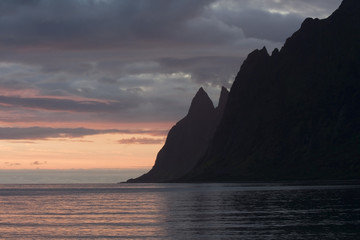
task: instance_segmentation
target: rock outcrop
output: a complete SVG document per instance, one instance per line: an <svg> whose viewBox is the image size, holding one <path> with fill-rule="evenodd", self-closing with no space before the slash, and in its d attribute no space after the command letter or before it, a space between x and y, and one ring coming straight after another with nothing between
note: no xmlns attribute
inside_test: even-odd
<svg viewBox="0 0 360 240"><path fill-rule="evenodd" d="M201 88L193 100L188 115L174 126L170 131L166 143L159 153L154 166L149 173L128 182L146 182L242 181L301 180L347 180L360 178L360 0L344 0L339 8L327 19L306 19L299 30L287 40L281 50L275 49L270 55L265 47L250 54L241 67L228 96L224 89L216 110L206 93Z"/></svg>
<svg viewBox="0 0 360 240"><path fill-rule="evenodd" d="M199 181L288 180L323 179L359 179L360 175L360 0L344 0L340 7L328 19L306 19L299 30L290 37L280 51L275 49L270 56L265 48L252 52L244 62L231 89L222 120L207 151L191 172L178 181Z"/></svg>
<svg viewBox="0 0 360 240"><path fill-rule="evenodd" d="M193 99L187 115L174 126L171 129L168 134L165 144L158 154L153 168L147 173L135 179L128 180L128 182L167 182L172 181L181 177L188 173L196 165L198 160L203 156L214 133L221 119L227 99L228 91L224 88L222 88L218 107L216 109L211 100L203 88L200 88Z"/></svg>

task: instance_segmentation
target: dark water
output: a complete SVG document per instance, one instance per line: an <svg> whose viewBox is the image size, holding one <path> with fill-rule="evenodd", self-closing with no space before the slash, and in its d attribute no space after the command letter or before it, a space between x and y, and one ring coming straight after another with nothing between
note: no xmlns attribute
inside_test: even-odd
<svg viewBox="0 0 360 240"><path fill-rule="evenodd" d="M242 239L246 240L279 239L346 239L353 240L360 239L360 186L294 186L266 184L120 184L118 185L0 185L0 239L182 239Z"/></svg>

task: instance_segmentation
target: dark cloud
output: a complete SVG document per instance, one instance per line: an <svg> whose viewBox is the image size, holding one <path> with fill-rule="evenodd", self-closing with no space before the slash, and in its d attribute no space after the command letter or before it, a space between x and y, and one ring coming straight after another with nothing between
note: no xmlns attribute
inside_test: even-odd
<svg viewBox="0 0 360 240"><path fill-rule="evenodd" d="M317 1L300 0L268 1L196 0L178 0L124 0L120 1L110 0L105 1L87 0L45 0L17 1L5 0L1 1L0 44L1 48L21 48L42 50L55 49L112 49L116 48L125 50L154 47L159 47L167 49L181 46L184 47L233 42L243 38L242 29L251 36L266 36L261 34L264 29L269 32L271 39L281 40L285 33L298 24L304 16L332 11L339 4L341 0ZM288 11L289 15L270 14L268 10ZM217 8L211 7L218 2L223 3Z"/></svg>
<svg viewBox="0 0 360 240"><path fill-rule="evenodd" d="M35 161L30 164L31 165L38 165L36 166L42 165L46 165L47 163L47 161L39 162L41 161Z"/></svg>
<svg viewBox="0 0 360 240"><path fill-rule="evenodd" d="M3 163L7 166L19 166L22 164L15 162L16 163L10 162L5 162Z"/></svg>
<svg viewBox="0 0 360 240"><path fill-rule="evenodd" d="M192 80L197 83L203 85L224 86L229 88L231 84L234 79L235 74L239 69L239 62L243 62L243 58L232 56L202 56L204 57L182 58L165 58L158 60L161 66L169 72L176 72L183 71L191 74Z"/></svg>
<svg viewBox="0 0 360 240"><path fill-rule="evenodd" d="M253 49L265 46L271 51L274 47L280 47L287 37L298 28L305 17L326 17L340 4L341 0L241 0L120 0L1 0L0 5L0 110L7 114L0 115L2 121L17 121L14 116L26 115L26 120L36 122L36 118L40 118L44 121L66 121L83 120L89 122L117 122L176 121L185 115L192 98L200 86L204 86L216 103L221 85L229 88L243 60Z"/></svg>
<svg viewBox="0 0 360 240"><path fill-rule="evenodd" d="M27 128L0 128L0 139L4 140L5 139L10 139L14 140L19 139L32 139L32 140L36 139L59 138L72 138L107 133L117 133L119 130L98 130L82 128L52 128L32 127Z"/></svg>
<svg viewBox="0 0 360 240"><path fill-rule="evenodd" d="M219 18L227 24L241 29L244 31L245 37L250 38L266 39L272 41L279 42L283 42L287 38L293 33L295 29L299 28L303 20L303 16L297 14L293 14L283 15L279 13L272 13L258 9L241 9L240 11L236 11L229 9L222 9L218 14Z"/></svg>
<svg viewBox="0 0 360 240"><path fill-rule="evenodd" d="M0 140L14 140L29 139L33 140L38 139L61 138L77 138L92 135L105 134L109 133L124 134L142 134L154 136L163 136L167 134L167 130L154 130L132 129L108 129L102 130L82 128L54 128L36 127L18 128L4 127L0 129Z"/></svg>
<svg viewBox="0 0 360 240"><path fill-rule="evenodd" d="M167 38L172 38L186 21L198 15L200 11L212 1L208 0L189 1L161 0L148 1L144 0L103 1L87 0L80 1L68 0L40 0L27 3L23 1L6 1L3 8L10 10L10 14L4 14L0 26L3 33L0 38L1 45L9 47L34 47L43 49L52 48L77 48L122 48L127 49L135 43L137 47L150 44L151 40L165 43Z"/></svg>
<svg viewBox="0 0 360 240"><path fill-rule="evenodd" d="M46 98L26 98L20 97L0 96L0 104L13 106L18 107L30 108L47 110L54 111L59 111L82 112L97 112L99 113L104 112L108 112L121 111L133 107L137 103L129 102L124 103L122 102L111 102L107 103L95 101L78 101L66 99Z"/></svg>
<svg viewBox="0 0 360 240"><path fill-rule="evenodd" d="M138 138L132 137L134 138L127 138L119 140L118 141L119 144L130 144L128 145L135 144L150 144L148 145L155 144L160 144L164 143L165 139L145 138Z"/></svg>

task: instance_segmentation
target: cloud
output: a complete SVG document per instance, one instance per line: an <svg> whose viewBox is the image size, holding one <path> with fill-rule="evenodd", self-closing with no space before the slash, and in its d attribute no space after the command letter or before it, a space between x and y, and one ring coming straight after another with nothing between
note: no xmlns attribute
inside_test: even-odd
<svg viewBox="0 0 360 240"><path fill-rule="evenodd" d="M30 3L24 3L24 1L7 1L2 5L4 21L1 21L0 26L3 34L0 38L0 42L3 47L50 49L67 49L106 48L110 49L115 48L128 49L134 46L148 45L150 41L166 43L166 39L173 38L178 33L175 29L181 29L183 24L197 15L212 1L208 0L189 1L161 0L148 1L144 0L103 1L85 0L64 0L60 1L50 0L37 0Z"/></svg>
<svg viewBox="0 0 360 240"><path fill-rule="evenodd" d="M115 133L119 130L98 130L82 128L44 128L40 127L18 128L11 128L0 128L0 140L9 139L30 139L34 140L36 139L59 138L73 138L99 134L110 133Z"/></svg>
<svg viewBox="0 0 360 240"><path fill-rule="evenodd" d="M32 0L30 1L2 1L1 7L2 19L0 26L2 33L0 37L0 48L14 48L28 51L32 49L42 50L57 49L108 49L137 50L152 47L160 47L170 49L176 46L188 47L232 42L244 38L242 30L236 22L223 21L225 13L236 13L240 18L232 18L236 21L240 20L254 24L262 23L273 30L277 27L293 26L293 20L300 21L299 16L306 16L318 14L324 15L339 4L341 0L320 1L296 0L278 1L272 0L267 1L259 0L246 1L222 0L180 0L126 0L118 1L110 0L106 1L86 0ZM288 17L281 18L277 15L268 15L272 13L287 13ZM289 15L296 15L295 19ZM257 27L255 31L262 31ZM230 7L232 11L228 11Z"/></svg>
<svg viewBox="0 0 360 240"><path fill-rule="evenodd" d="M28 98L8 96L0 96L0 104L7 106L11 106L29 108L57 111L83 112L110 112L123 110L131 107L137 104L129 101L125 103L119 102L111 102L107 103L96 101L77 101L68 99L46 98Z"/></svg>
<svg viewBox="0 0 360 240"><path fill-rule="evenodd" d="M42 165L46 165L47 163L47 161L39 162L41 161L35 161L30 164L31 165L38 165L36 166Z"/></svg>
<svg viewBox="0 0 360 240"><path fill-rule="evenodd" d="M101 130L84 128L52 128L36 127L18 128L4 127L0 129L0 140L15 140L28 139L33 140L55 138L78 138L91 135L106 134L112 133L113 134L144 134L154 136L163 136L167 134L167 130L163 130L131 129L105 129Z"/></svg>
<svg viewBox="0 0 360 240"><path fill-rule="evenodd" d="M325 18L339 6L342 0L329 0L325 1L321 0L243 0L240 2L236 0L218 0L212 5L216 8L231 9L238 11L242 8L253 9L257 9L268 12L273 13L280 13L284 15L295 14L300 15L304 17L314 17Z"/></svg>
<svg viewBox="0 0 360 240"><path fill-rule="evenodd" d="M119 140L118 141L119 144L162 144L166 141L165 140L164 138L159 139L155 138L137 138L134 137L130 138L126 138Z"/></svg>
<svg viewBox="0 0 360 240"><path fill-rule="evenodd" d="M3 163L7 166L19 166L22 164L15 162L16 163L10 162L5 162Z"/></svg>
<svg viewBox="0 0 360 240"><path fill-rule="evenodd" d="M228 88L230 87L235 77L235 73L239 70L239 63L243 61L243 59L239 57L233 56L201 56L203 57L181 58L163 58L158 60L159 64L165 69L169 72L174 72L183 71L189 73L191 76L192 81L193 81L204 86L214 85L212 86L224 86Z"/></svg>
<svg viewBox="0 0 360 240"><path fill-rule="evenodd" d="M245 9L243 8L238 10L230 9L224 9L218 10L217 14L219 18L228 25L236 27L243 30L244 34L246 38L250 38L265 39L270 41L279 42L283 42L287 38L298 28L299 28L304 18L304 17L297 14L288 14L284 15L279 13L273 13L259 9L251 9L253 8Z"/></svg>
<svg viewBox="0 0 360 240"><path fill-rule="evenodd" d="M287 37L299 28L302 21L307 16L324 17L333 11L340 4L341 0L265 0L196 0L121 0L2 0L0 4L0 121L15 122L26 120L35 122L39 119L45 121L128 122L137 122L176 121L185 115L192 98L200 86L204 85L215 103L222 85L229 88L242 62L253 49L265 46L271 51L274 47L280 47Z"/></svg>

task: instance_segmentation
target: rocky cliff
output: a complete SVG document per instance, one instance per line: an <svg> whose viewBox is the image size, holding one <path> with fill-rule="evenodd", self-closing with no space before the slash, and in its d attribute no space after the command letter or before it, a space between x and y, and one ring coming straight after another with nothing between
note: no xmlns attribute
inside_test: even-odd
<svg viewBox="0 0 360 240"><path fill-rule="evenodd" d="M265 48L252 52L244 62L231 89L222 120L208 149L191 172L180 181L227 181L256 180L351 179L360 178L360 0L344 0L339 9L326 19L306 19L299 30L290 37L280 51L275 49L270 56Z"/></svg>
<svg viewBox="0 0 360 240"><path fill-rule="evenodd" d="M128 182L165 182L172 181L185 175L196 165L198 161L205 153L216 129L221 119L225 105L227 100L228 92L225 88L222 88L218 107L216 109L211 100L203 88L200 88L193 99L187 115L181 120L169 131L165 144L158 154L153 168L147 173L135 179L128 180Z"/></svg>

